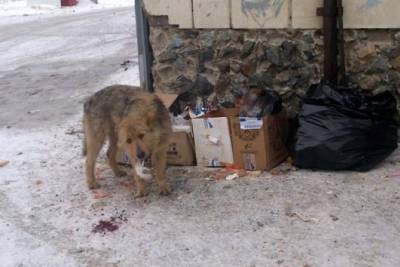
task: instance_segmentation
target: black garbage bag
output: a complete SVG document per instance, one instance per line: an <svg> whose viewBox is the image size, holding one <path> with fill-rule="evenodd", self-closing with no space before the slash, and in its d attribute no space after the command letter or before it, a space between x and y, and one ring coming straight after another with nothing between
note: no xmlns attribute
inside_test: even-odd
<svg viewBox="0 0 400 267"><path fill-rule="evenodd" d="M295 143L295 164L302 168L328 170L344 170L367 171L371 169L388 157L397 147L397 126L393 118L397 111L395 98L391 93L387 92L377 96L370 96L362 95L358 90L344 87L334 87L326 83L311 86L304 99L299 117L299 123Z"/></svg>
<svg viewBox="0 0 400 267"><path fill-rule="evenodd" d="M278 114L282 111L282 99L279 94L271 90L262 88L252 88L243 98L240 108L240 117L246 117L261 118L265 116L271 115Z"/></svg>

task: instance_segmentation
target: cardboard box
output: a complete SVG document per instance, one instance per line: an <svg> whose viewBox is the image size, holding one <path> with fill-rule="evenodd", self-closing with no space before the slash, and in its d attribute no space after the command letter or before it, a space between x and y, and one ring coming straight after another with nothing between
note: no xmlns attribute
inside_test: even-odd
<svg viewBox="0 0 400 267"><path fill-rule="evenodd" d="M280 114L268 116L260 119L254 118L248 118L230 117L230 127L232 135L232 140L234 156L234 161L236 165L247 170L271 170L287 158L288 152L286 147L287 133L288 129L286 113L282 111Z"/></svg>
<svg viewBox="0 0 400 267"><path fill-rule="evenodd" d="M195 159L194 142L191 129L190 127L187 129L183 129L175 128L170 140L169 148L167 152L167 162L169 166L195 166Z"/></svg>
<svg viewBox="0 0 400 267"><path fill-rule="evenodd" d="M197 165L209 167L221 167L227 164L232 164L234 160L233 156L232 143L230 133L229 121L228 117L220 117L218 118L197 118L192 120L196 155Z"/></svg>

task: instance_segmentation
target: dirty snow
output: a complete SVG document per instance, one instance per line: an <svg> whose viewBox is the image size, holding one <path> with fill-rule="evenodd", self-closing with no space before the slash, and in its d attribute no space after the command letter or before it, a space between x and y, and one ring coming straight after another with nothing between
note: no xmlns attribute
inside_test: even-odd
<svg viewBox="0 0 400 267"><path fill-rule="evenodd" d="M112 8L125 7L134 7L134 0L99 0L97 5L89 0L79 0L77 5L69 7L60 7L49 5L35 5L31 6L26 0L17 0L0 4L0 25L11 25L19 23L30 22L45 19L51 17L72 14L84 13L92 11L101 10Z"/></svg>
<svg viewBox="0 0 400 267"><path fill-rule="evenodd" d="M0 169L0 266L304 266L400 266L400 241L398 237L400 229L400 177L395 174L400 168L400 154L396 154L375 170L368 173L296 171L265 173L258 177L243 177L230 181L214 181L207 179L215 170L199 168L169 168L168 174L173 190L172 196L159 197L154 181L149 184L149 196L142 199L133 199L134 185L128 177L114 178L104 159L104 150L98 164L97 173L102 189L92 192L88 190L83 175L81 120L82 103L85 97L105 86L114 83L138 84L138 72L133 13L131 8L93 10L87 13L69 14L39 19L34 24L21 22L10 27L0 26L0 160L10 160L8 164ZM101 221L119 224L113 231L98 232L94 231Z"/></svg>

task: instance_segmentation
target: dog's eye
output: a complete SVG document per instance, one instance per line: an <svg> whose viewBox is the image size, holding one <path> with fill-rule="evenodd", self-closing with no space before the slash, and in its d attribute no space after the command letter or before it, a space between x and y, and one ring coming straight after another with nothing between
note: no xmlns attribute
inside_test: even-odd
<svg viewBox="0 0 400 267"><path fill-rule="evenodd" d="M125 141L129 144L133 143L132 142L132 139L130 138L129 138Z"/></svg>
<svg viewBox="0 0 400 267"><path fill-rule="evenodd" d="M143 139L144 138L144 134L139 134L138 137L139 139Z"/></svg>

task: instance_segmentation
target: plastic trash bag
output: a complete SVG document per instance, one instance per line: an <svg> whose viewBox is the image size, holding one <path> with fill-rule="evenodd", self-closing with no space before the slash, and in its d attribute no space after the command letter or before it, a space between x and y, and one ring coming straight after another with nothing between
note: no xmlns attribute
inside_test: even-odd
<svg viewBox="0 0 400 267"><path fill-rule="evenodd" d="M329 170L344 170L367 171L373 168L391 154L397 147L397 126L393 118L397 112L395 98L388 92L373 97L360 94L357 90L341 87L333 87L323 83L312 86L304 98L299 118L299 123L295 143L295 165L302 168Z"/></svg>
<svg viewBox="0 0 400 267"><path fill-rule="evenodd" d="M282 100L280 96L275 92L271 90L261 89L257 88L249 89L249 92L243 97L242 102L240 106L240 117L252 117L261 118L265 116L271 115L278 114L282 111Z"/></svg>

